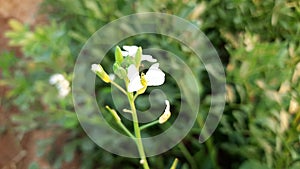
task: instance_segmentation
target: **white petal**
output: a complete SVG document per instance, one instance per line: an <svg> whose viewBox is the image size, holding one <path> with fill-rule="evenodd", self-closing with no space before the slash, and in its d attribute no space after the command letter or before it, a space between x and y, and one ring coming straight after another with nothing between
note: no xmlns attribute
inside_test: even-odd
<svg viewBox="0 0 300 169"><path fill-rule="evenodd" d="M136 46L123 46L123 50L124 48L128 53L129 56L134 57L138 49L138 47Z"/></svg>
<svg viewBox="0 0 300 169"><path fill-rule="evenodd" d="M142 56L141 60L144 61L144 60L150 62L154 62L158 61L155 59L150 55L142 55Z"/></svg>
<svg viewBox="0 0 300 169"><path fill-rule="evenodd" d="M101 72L101 68L99 64L92 64L91 67L91 69L94 73Z"/></svg>
<svg viewBox="0 0 300 169"><path fill-rule="evenodd" d="M152 65L147 72L145 76L145 78L147 81L147 86L158 86L163 84L165 80L165 74L157 67L159 67L159 63L156 63Z"/></svg>
<svg viewBox="0 0 300 169"><path fill-rule="evenodd" d="M128 56L129 54L129 52L125 51L121 51L123 57L124 56Z"/></svg>
<svg viewBox="0 0 300 169"><path fill-rule="evenodd" d="M53 85L59 82L59 81L63 81L65 79L63 75L61 74L55 74L51 76L49 80L49 83Z"/></svg>
<svg viewBox="0 0 300 169"><path fill-rule="evenodd" d="M67 80L65 78L62 74L55 74L51 76L49 82L50 84L55 85L58 90L59 94L58 96L61 98L63 98L68 95L71 89L70 86L70 82ZM96 64L94 64L93 66L92 64L92 70L94 66L95 69Z"/></svg>
<svg viewBox="0 0 300 169"><path fill-rule="evenodd" d="M165 112L170 112L170 104L168 100L165 100L166 107Z"/></svg>
<svg viewBox="0 0 300 169"><path fill-rule="evenodd" d="M127 76L129 80L132 80L134 77L139 76L139 73L137 69L134 64L132 64L128 67Z"/></svg>
<svg viewBox="0 0 300 169"><path fill-rule="evenodd" d="M142 86L140 76L137 76L131 80L128 85L128 92L132 92L137 91L143 88L143 84Z"/></svg>
<svg viewBox="0 0 300 169"><path fill-rule="evenodd" d="M59 97L62 98L66 97L69 93L70 91L70 87L66 88L59 89Z"/></svg>
<svg viewBox="0 0 300 169"><path fill-rule="evenodd" d="M59 89L63 89L68 88L70 83L68 82L70 81L68 81L64 79L65 80L59 81L56 85L56 87Z"/></svg>
<svg viewBox="0 0 300 169"><path fill-rule="evenodd" d="M137 69L134 64L132 64L128 67L128 71L127 75L130 82L129 81L128 88L128 92L132 92L137 91L142 88L143 88L143 87L141 83L141 81L138 70Z"/></svg>

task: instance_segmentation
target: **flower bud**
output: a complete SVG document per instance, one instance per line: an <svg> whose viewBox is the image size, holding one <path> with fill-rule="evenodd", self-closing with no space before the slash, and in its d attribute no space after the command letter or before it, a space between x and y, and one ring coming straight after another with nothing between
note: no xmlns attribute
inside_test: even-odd
<svg viewBox="0 0 300 169"><path fill-rule="evenodd" d="M121 118L120 118L115 110L110 108L109 106L104 107L111 113L117 122L120 122L121 120Z"/></svg>
<svg viewBox="0 0 300 169"><path fill-rule="evenodd" d="M140 47L138 47L137 51L134 58L135 59L135 63L137 64L135 64L138 69L139 67L141 62L142 56L142 48Z"/></svg>
<svg viewBox="0 0 300 169"><path fill-rule="evenodd" d="M114 73L121 79L123 79L127 77L127 73L126 70L117 63L114 63L113 68Z"/></svg>
<svg viewBox="0 0 300 169"><path fill-rule="evenodd" d="M159 119L159 123L162 124L164 123L170 118L171 114L170 109L170 105L168 100L165 100L166 106L166 108L164 112L160 117Z"/></svg>
<svg viewBox="0 0 300 169"><path fill-rule="evenodd" d="M122 51L119 46L117 46L115 52L115 63L119 64L119 65L123 62L123 58Z"/></svg>
<svg viewBox="0 0 300 169"><path fill-rule="evenodd" d="M100 64L92 64L91 69L91 70L99 76L104 82L109 83L111 81L109 76L104 70Z"/></svg>

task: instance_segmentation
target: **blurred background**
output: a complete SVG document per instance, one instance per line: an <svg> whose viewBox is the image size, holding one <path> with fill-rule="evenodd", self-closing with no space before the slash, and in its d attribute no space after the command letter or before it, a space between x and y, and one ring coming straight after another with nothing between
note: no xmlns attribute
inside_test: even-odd
<svg viewBox="0 0 300 169"><path fill-rule="evenodd" d="M283 0L251 0L247 1L235 0L152 0L42 0L0 0L0 145L0 169L43 169L76 168L119 169L141 168L139 160L116 156L101 149L90 140L79 125L73 106L70 90L74 64L80 50L88 38L102 26L120 17L139 12L161 12L176 15L188 20L204 32L218 51L227 75L226 107L220 124L210 139L203 144L199 144L198 137L210 105L210 86L206 70L201 64L196 64L192 56L193 52L174 40L162 37L154 37L140 36L136 38L127 39L126 43L139 45L143 47L159 46L163 49L171 51L180 56L191 68L194 74L200 77L199 90L201 97L201 107L194 127L181 143L164 154L149 158L150 166L157 169L168 168L175 157L179 159L178 169L229 169L233 168L244 169L300 169L300 2L296 0L287 1ZM102 98L110 98L110 88L99 80L96 84L96 94ZM68 85L65 91L61 91L55 84L48 81L55 74L61 74ZM174 99L175 106L180 103ZM108 67L112 61L106 61Z"/></svg>

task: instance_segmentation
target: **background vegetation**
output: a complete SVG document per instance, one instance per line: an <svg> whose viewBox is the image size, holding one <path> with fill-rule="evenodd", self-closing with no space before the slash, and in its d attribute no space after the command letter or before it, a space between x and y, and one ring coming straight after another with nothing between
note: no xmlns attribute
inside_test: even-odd
<svg viewBox="0 0 300 169"><path fill-rule="evenodd" d="M170 165L174 157L180 158L178 168L186 169L211 168L226 169L230 168L249 169L295 169L300 168L300 54L300 2L279 0L275 1L268 0L264 1L256 0L249 1L229 0L196 1L168 0L141 0L137 1L129 0L44 0L40 11L47 15L48 24L32 27L14 20L10 21L11 30L5 34L10 40L10 45L20 47L24 57L15 57L15 53L11 51L0 51L1 84L11 88L1 100L1 105L5 108L16 106L20 113L11 117L16 125L14 129L23 134L36 129L50 130L54 132L53 137L38 142L39 155L45 157L52 163L54 168L60 168L65 161L72 161L74 157L81 162L79 168L140 168L138 159L131 159L119 157L108 153L95 145L85 134L78 123L76 115L74 111L71 94L62 99L57 99L57 89L49 83L49 79L52 74L59 73L63 74L67 80L71 81L74 64L80 50L88 38L103 25L120 17L139 12L162 12L176 15L190 21L200 28L208 37L218 51L226 71L227 79L227 99L225 111L220 124L213 136L204 144L198 144L198 135L210 103L210 95L209 86L204 68L198 65L191 66L194 72L201 77L201 108L197 122L189 134L180 144L164 154L150 158L150 165L154 168L164 168ZM191 52L176 42L165 39L141 37L128 39L127 43L136 44L146 47L155 45L183 56L187 63L194 63L189 56ZM64 135L63 150L58 152L52 148L45 151L46 146L53 147L62 133L68 133ZM99 95L109 97L110 89L107 85L105 90L97 91ZM32 162L30 168L39 168L38 163ZM98 81L96 85L105 89L105 84ZM1 132L5 132L5 126L1 126Z"/></svg>

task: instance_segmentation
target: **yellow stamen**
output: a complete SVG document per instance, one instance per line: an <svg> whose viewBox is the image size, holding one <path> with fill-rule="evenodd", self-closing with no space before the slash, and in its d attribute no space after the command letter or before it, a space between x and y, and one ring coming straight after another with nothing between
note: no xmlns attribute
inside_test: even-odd
<svg viewBox="0 0 300 169"><path fill-rule="evenodd" d="M141 83L143 87L144 88L142 88L136 92L138 93L136 94L142 94L146 91L147 87L147 81L146 81L144 73L142 73L141 76Z"/></svg>

